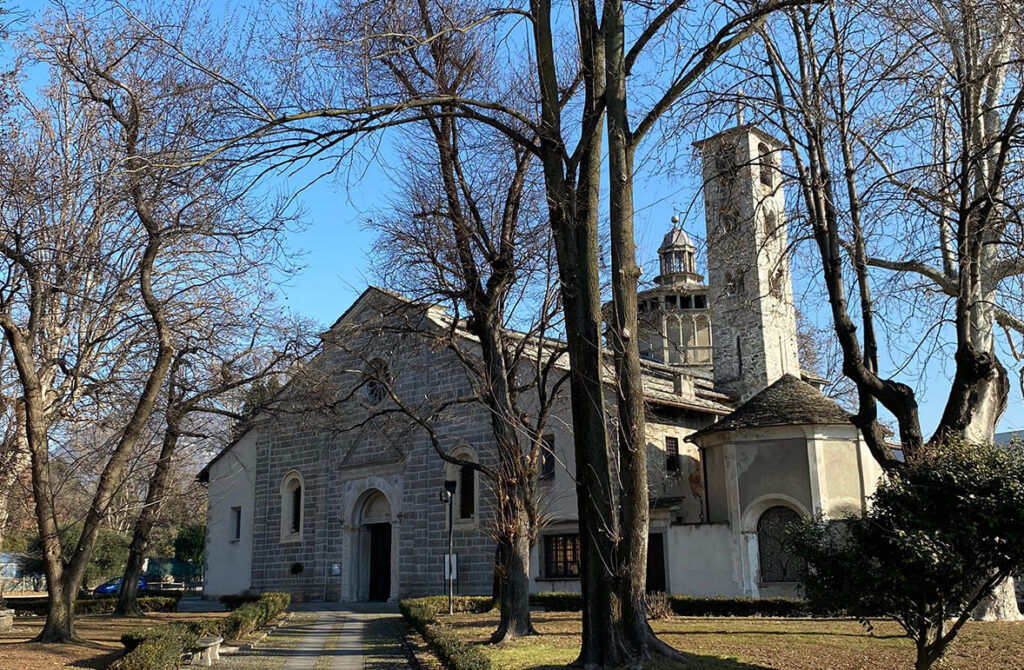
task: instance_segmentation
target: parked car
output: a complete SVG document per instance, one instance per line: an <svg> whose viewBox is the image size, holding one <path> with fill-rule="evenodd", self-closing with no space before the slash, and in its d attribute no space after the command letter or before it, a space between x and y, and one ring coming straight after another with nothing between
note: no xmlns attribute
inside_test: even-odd
<svg viewBox="0 0 1024 670"><path fill-rule="evenodd" d="M122 577L118 577L110 580L100 585L93 589L93 595L106 595L119 593L122 581ZM149 588L147 580L140 576L138 582L138 590L143 591Z"/></svg>

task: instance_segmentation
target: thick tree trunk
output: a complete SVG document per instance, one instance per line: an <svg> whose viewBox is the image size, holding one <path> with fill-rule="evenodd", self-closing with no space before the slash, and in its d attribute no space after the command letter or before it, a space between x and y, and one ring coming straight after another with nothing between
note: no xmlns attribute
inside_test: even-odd
<svg viewBox="0 0 1024 670"><path fill-rule="evenodd" d="M573 422L577 509L579 525L581 593L583 602L581 648L575 664L584 667L615 667L623 659L623 647L618 627L619 607L614 576L615 552L619 534L617 516L613 503L607 436L603 376L597 206L599 194L602 114L598 102L603 92L603 46L597 27L595 5L589 0L579 3L579 11L585 96L577 183L565 169L565 146L561 136L560 97L551 28L551 5L549 0L531 0L543 128L540 135L541 155L549 213L556 249L570 365L571 416Z"/></svg>
<svg viewBox="0 0 1024 670"><path fill-rule="evenodd" d="M498 507L497 532L499 547L496 551L495 575L500 581L499 603L501 615L499 625L491 640L496 642L532 634L533 630L530 619L528 582L529 558L533 529L527 513L531 488L527 482L533 473L529 471L516 428L515 404L509 387L503 347L501 316L495 304L487 306L479 304L474 312L477 334L481 342L481 352L485 365L485 402L491 409L492 429L497 447L498 464L496 468L497 477L494 486L499 499L496 503Z"/></svg>
<svg viewBox="0 0 1024 670"><path fill-rule="evenodd" d="M171 460L176 449L179 435L177 415L173 408L167 408L167 426L155 469L150 481L145 502L135 525L130 549L114 614L120 616L138 616L142 614L137 602L138 594L138 582L142 569L152 530L157 520L161 504L166 491L170 473Z"/></svg>
<svg viewBox="0 0 1024 670"><path fill-rule="evenodd" d="M498 643L515 638L535 634L531 621L529 602L529 567L531 540L528 531L514 534L510 542L503 543L498 553L501 560L500 566L496 565L496 574L500 569L500 621L497 629L491 638L491 642ZM525 529L529 527L529 519L521 518L518 526ZM526 518L525 509L519 515Z"/></svg>
<svg viewBox="0 0 1024 670"><path fill-rule="evenodd" d="M612 272L613 318L609 330L615 365L619 425L618 436L620 463L620 537L618 573L622 636L630 657L628 664L639 665L649 656L648 645L651 632L646 620L645 599L649 511L644 398L637 335L637 292L640 270L636 263L633 221L633 150L628 123L626 96L624 10L622 0L606 0L603 13L606 74L605 97L607 108L611 266Z"/></svg>
<svg viewBox="0 0 1024 670"><path fill-rule="evenodd" d="M54 588L50 586L49 571L47 569L48 585L48 608L47 617L42 630L33 641L52 643L64 643L77 642L78 640L75 630L74 613L74 601L77 594L73 592L70 596L62 587Z"/></svg>

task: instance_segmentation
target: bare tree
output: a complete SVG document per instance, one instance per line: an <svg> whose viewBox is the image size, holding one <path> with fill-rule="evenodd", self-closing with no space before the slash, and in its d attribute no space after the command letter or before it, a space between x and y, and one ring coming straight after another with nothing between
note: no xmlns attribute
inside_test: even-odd
<svg viewBox="0 0 1024 670"><path fill-rule="evenodd" d="M626 79L640 55L665 53L657 48L668 31L685 27L682 1L641 9L637 40L627 50L623 3L609 2L599 16L597 2L585 0L574 8L574 23L564 31L549 0L532 0L527 7L481 8L471 3L365 2L350 0L328 8L324 22L304 15L293 32L299 42L280 45L277 54L292 54L273 66L278 78L270 92L239 68L233 75L207 68L211 75L236 87L239 109L249 110L255 128L237 141L256 144L273 167L329 154L336 161L355 157L361 140L388 128L446 118L471 120L499 131L540 162L556 254L569 355L582 560L583 630L580 664L605 666L645 657L652 636L644 618L643 599L648 503L644 473L642 397L635 337L635 264L632 239L632 154L661 116L720 56L752 33L774 6L723 5L721 16L703 17L718 26L692 47L668 58L653 92L654 103L631 132L626 111ZM616 319L613 325L625 460L623 530L615 504L606 423L598 233L602 134L606 108L610 113L612 180L613 277ZM465 90L451 87L452 80L435 69L448 34L479 32L504 59L494 77L512 77L529 86ZM529 57L507 46L512 38L529 44ZM407 59L415 67L396 74L388 63ZM528 97L493 96L521 89ZM623 619L619 595L624 594L627 611ZM307 34L308 25L330 29Z"/></svg>
<svg viewBox="0 0 1024 670"><path fill-rule="evenodd" d="M163 432L155 462L147 479L146 493L132 527L132 541L114 614L134 617L141 614L137 604L138 582L153 531L163 510L164 500L175 490L173 476L182 474L173 467L183 440L207 440L229 433L234 422L241 419L237 399L239 391L287 372L290 367L313 351L314 345L308 336L311 329L256 301L248 302L239 294L218 292L202 307L190 303L181 315L186 331L177 333L174 359L167 376L162 401ZM211 423L206 417L220 418Z"/></svg>
<svg viewBox="0 0 1024 670"><path fill-rule="evenodd" d="M891 7L885 3L830 3L823 8L797 8L763 36L769 63L760 89L773 107L769 118L784 134L800 191L800 217L814 236L834 329L843 354L843 372L856 384L859 407L855 419L875 457L887 469L899 469L878 411L892 414L906 459L915 460L931 446L956 437L988 443L1006 407L1009 385L996 340L997 328L1005 328L1014 354L1013 338L1024 333L1019 301L1022 266L1019 174L1023 101L1020 8L995 0L938 0ZM926 439L919 418L918 397L899 367L885 371L886 358L896 358L907 338L915 338L910 359L920 350L949 362L953 375L943 414L934 433ZM1018 617L1009 579L994 607L1004 617Z"/></svg>
<svg viewBox="0 0 1024 670"><path fill-rule="evenodd" d="M499 585L500 620L493 642L533 633L529 612L529 557L538 533L538 513L534 487L543 441L543 428L558 382L546 382L559 351L537 345L552 334L557 304L548 266L552 252L545 221L539 215L538 196L531 174L531 155L495 132L449 116L425 121L423 150L410 149L404 162L403 199L384 219L372 223L379 234L377 249L386 284L402 288L417 300L449 306L456 322L465 313L465 329L479 341L479 352L467 351L464 339L446 332L442 344L454 352L465 367L480 400L489 410L495 443L492 486L497 515L493 530L497 543L495 572ZM460 52L441 37L437 51L456 61L474 63L479 59L457 57ZM529 411L520 398L531 386L536 392L536 412ZM536 372L524 387L523 366ZM509 329L510 322L523 324L525 334ZM467 46L479 52L480 46L471 42Z"/></svg>
<svg viewBox="0 0 1024 670"><path fill-rule="evenodd" d="M51 604L39 640L62 642L75 640L73 608L99 530L111 509L131 459L143 438L175 355L168 303L223 276L239 277L274 261L277 234L286 223L273 203L257 206L246 199L249 182L228 160L196 161L208 152L207 134L218 121L210 110L209 88L194 82L187 71L147 44L146 34L111 23L112 13L89 17L62 14L40 29L35 53L53 72L44 107L27 103L21 151L8 155L1 248L7 280L0 298L0 323L18 371L26 418L26 438L32 461L33 493ZM62 550L50 473L51 443L83 404L103 415L102 388L134 379L136 386L125 418L107 412L105 428L113 438L102 443L99 472L73 553Z"/></svg>

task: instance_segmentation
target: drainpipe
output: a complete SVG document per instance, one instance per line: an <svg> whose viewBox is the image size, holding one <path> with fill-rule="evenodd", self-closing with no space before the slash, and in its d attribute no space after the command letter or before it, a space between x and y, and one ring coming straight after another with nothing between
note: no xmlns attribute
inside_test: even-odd
<svg viewBox="0 0 1024 670"><path fill-rule="evenodd" d="M709 489L707 473L706 450L702 447L698 447L699 456L701 461L703 484L703 493L704 523L710 523L709 502Z"/></svg>

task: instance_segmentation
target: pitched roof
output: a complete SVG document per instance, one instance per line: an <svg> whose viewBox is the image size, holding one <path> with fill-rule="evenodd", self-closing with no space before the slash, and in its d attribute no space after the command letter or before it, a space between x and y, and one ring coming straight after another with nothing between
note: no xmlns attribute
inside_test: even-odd
<svg viewBox="0 0 1024 670"><path fill-rule="evenodd" d="M787 425L825 424L848 424L851 416L835 402L807 383L790 374L787 374L749 399L719 421L691 436L697 437L715 432L748 428Z"/></svg>

